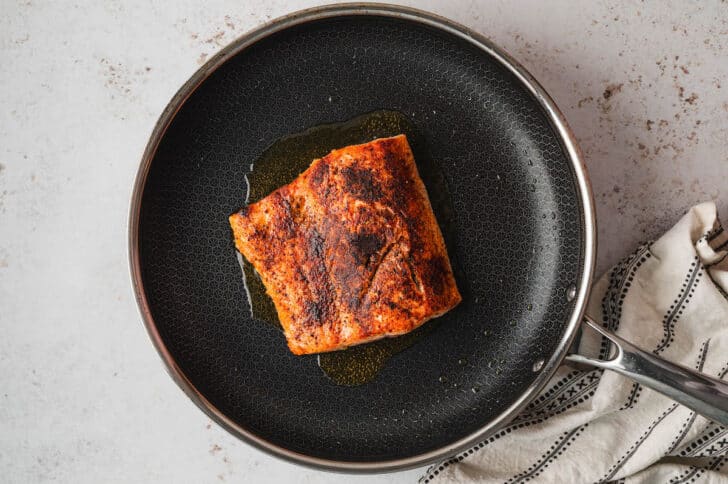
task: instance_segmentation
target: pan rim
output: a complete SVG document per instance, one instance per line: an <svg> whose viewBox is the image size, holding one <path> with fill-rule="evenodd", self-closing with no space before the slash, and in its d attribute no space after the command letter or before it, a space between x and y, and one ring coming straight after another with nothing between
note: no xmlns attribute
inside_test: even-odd
<svg viewBox="0 0 728 484"><path fill-rule="evenodd" d="M241 36L226 46L193 74L174 95L158 119L143 153L134 184L130 207L128 226L128 254L132 284L138 307L148 334L161 358L167 372L188 397L209 417L236 437L257 448L282 459L322 470L358 473L390 472L423 466L458 453L487 438L507 423L537 395L561 364L576 334L585 313L594 269L596 249L596 225L593 195L581 152L563 115L549 95L527 70L507 53L484 36L450 20L428 12L398 5L363 3L344 3L301 10L273 20ZM416 22L454 35L476 46L508 69L533 96L540 105L558 136L573 168L584 221L583 269L576 284L574 307L555 352L545 362L536 379L513 404L488 423L463 438L434 450L405 458L362 462L326 459L295 452L264 439L235 422L218 409L200 393L176 363L160 335L149 307L141 275L141 266L139 244L139 227L141 203L148 173L160 142L169 126L190 95L218 68L234 56L261 40L279 31L308 22L341 16L381 16Z"/></svg>

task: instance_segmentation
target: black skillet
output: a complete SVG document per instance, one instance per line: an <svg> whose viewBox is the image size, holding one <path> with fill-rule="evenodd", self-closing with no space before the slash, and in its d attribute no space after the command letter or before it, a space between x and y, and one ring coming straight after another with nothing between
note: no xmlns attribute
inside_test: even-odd
<svg viewBox="0 0 728 484"><path fill-rule="evenodd" d="M572 135L551 99L526 71L489 41L441 18L402 7L375 5L342 5L300 12L273 22L233 42L201 68L172 99L153 132L137 178L130 219L130 254L133 280L142 314L152 339L175 381L206 414L237 436L280 457L323 468L354 471L385 471L425 464L457 452L495 432L533 398L563 360L581 322L592 275L595 245L594 211L587 178ZM425 339L393 357L373 382L355 387L336 386L318 369L315 357L295 357L288 351L282 333L251 318L226 216L244 202L249 165L275 140L312 126L346 120L381 108L406 114L426 140L431 153L445 171L455 211L456 236L448 247L464 299Z"/></svg>

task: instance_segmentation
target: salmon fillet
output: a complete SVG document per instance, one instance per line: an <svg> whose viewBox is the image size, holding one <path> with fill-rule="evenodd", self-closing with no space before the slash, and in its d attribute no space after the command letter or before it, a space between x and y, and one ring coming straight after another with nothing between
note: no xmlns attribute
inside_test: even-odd
<svg viewBox="0 0 728 484"><path fill-rule="evenodd" d="M332 151L329 155L313 161L309 168L291 183L276 190L262 200L244 207L229 217L236 247L257 271L274 303L290 349L296 355L333 351L385 337L404 334L451 309L461 301L443 239L406 137L399 135Z"/></svg>

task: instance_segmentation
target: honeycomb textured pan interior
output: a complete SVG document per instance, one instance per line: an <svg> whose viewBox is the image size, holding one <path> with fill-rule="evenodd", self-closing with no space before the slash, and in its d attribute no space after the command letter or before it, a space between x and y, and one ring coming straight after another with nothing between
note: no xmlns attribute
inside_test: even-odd
<svg viewBox="0 0 728 484"><path fill-rule="evenodd" d="M139 246L143 286L156 327L179 368L202 395L237 424L274 444L315 457L360 462L406 458L439 448L474 432L512 404L534 380L533 361L554 353L572 309L563 294L582 274L584 225L573 169L559 139L541 108L519 81L492 57L462 39L410 21L372 15L314 21L273 34L234 56L205 80L179 110L155 153L143 192L139 230ZM253 161L277 138L320 124L339 121L382 108L406 113L425 137L432 154L445 171L456 215L457 238L448 246L464 302L445 316L438 328L409 349L393 357L375 381L359 387L333 386L317 366L316 358L290 355L282 333L251 318L226 216L244 203L246 191L245 175Z"/></svg>

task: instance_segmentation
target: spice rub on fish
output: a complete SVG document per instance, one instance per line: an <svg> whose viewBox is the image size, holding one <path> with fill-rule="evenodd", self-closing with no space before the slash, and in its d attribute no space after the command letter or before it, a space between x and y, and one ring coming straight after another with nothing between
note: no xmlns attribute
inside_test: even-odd
<svg viewBox="0 0 728 484"><path fill-rule="evenodd" d="M243 208L229 217L237 248L256 269L274 303L290 349L296 355L333 351L385 337L407 333L432 318L442 315L461 301L443 239L406 137L400 135L338 149L312 163L298 178L259 201Z"/></svg>

